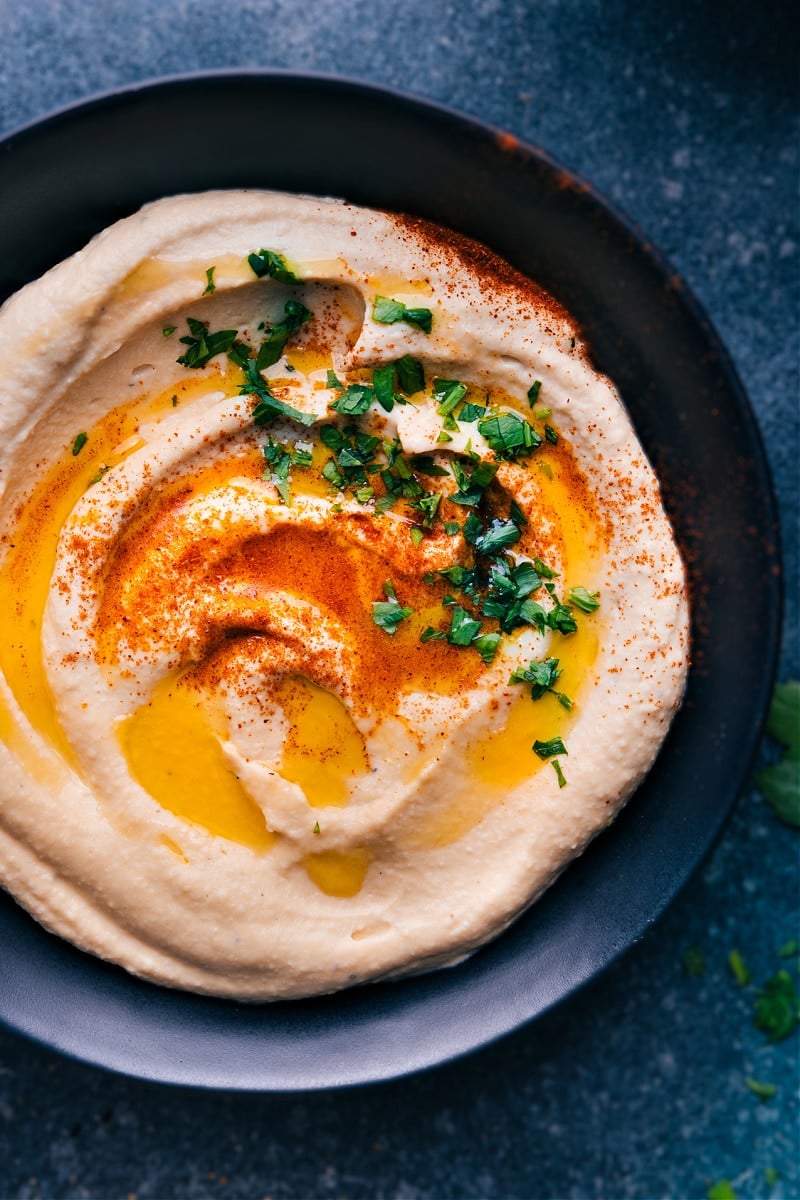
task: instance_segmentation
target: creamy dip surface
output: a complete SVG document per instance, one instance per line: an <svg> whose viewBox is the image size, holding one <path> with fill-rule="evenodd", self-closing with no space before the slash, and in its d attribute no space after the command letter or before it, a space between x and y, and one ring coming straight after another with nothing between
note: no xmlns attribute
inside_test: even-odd
<svg viewBox="0 0 800 1200"><path fill-rule="evenodd" d="M611 383L593 369L575 325L555 301L484 248L424 222L333 201L253 191L174 197L146 206L11 298L0 312L0 879L45 927L151 981L254 1001L303 996L455 962L504 929L614 817L652 763L682 696L689 654L685 576L653 473Z"/></svg>

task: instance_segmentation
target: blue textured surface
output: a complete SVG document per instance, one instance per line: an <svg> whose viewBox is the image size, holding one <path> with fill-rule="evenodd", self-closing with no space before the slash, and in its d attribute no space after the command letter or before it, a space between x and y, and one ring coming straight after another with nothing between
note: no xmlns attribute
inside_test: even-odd
<svg viewBox="0 0 800 1200"><path fill-rule="evenodd" d="M52 1056L9 1035L0 1035L0 1194L9 1196L374 1197L701 1197L714 1179L731 1178L739 1196L798 1196L798 1037L772 1047L751 1024L753 991L736 986L725 961L737 945L759 982L780 966L775 949L797 932L797 836L776 821L755 792L746 792L711 860L642 943L584 992L532 1027L460 1063L411 1080L332 1095L262 1098L177 1092L115 1078ZM673 261L709 311L749 389L772 464L784 522L788 601L781 676L798 676L797 147L796 20L778 5L661 6L650 11L626 2L424 4L417 0L378 8L362 1L300 5L262 0L85 3L81 0L0 1L0 133L55 106L122 83L189 69L250 65L344 72L452 104L546 148L620 204ZM694 944L705 950L706 975L690 978L681 967L683 951ZM746 1075L778 1084L778 1097L763 1104L744 1087ZM767 1166L781 1172L774 1188L764 1180Z"/></svg>

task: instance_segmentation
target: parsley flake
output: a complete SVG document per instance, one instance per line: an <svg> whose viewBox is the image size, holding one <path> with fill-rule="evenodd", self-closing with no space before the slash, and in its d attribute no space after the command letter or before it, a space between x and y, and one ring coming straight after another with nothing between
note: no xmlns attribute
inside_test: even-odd
<svg viewBox="0 0 800 1200"><path fill-rule="evenodd" d="M758 784L777 817L789 825L800 828L800 682L795 680L776 685L767 719L767 733L786 748L780 761L761 770L757 776Z"/></svg>
<svg viewBox="0 0 800 1200"><path fill-rule="evenodd" d="M763 1102L765 1102L775 1097L778 1090L776 1085L771 1083L761 1081L748 1077L744 1081L747 1088Z"/></svg>
<svg viewBox="0 0 800 1200"><path fill-rule="evenodd" d="M497 458L511 459L532 453L542 444L542 437L526 420L511 411L485 417L478 422L478 429Z"/></svg>
<svg viewBox="0 0 800 1200"><path fill-rule="evenodd" d="M206 286L202 294L205 295L214 293L216 289L216 285L214 279L215 266L211 266L205 271L206 281Z"/></svg>
<svg viewBox="0 0 800 1200"><path fill-rule="evenodd" d="M682 959L683 967L686 974L691 977L699 977L705 975L705 960L703 952L700 947L694 946L687 949L684 953Z"/></svg>
<svg viewBox="0 0 800 1200"><path fill-rule="evenodd" d="M374 298L372 316L375 321L382 324L391 324L402 322L419 328L424 332L430 334L432 327L433 314L431 310L426 308L409 308L400 301L380 296Z"/></svg>
<svg viewBox="0 0 800 1200"><path fill-rule="evenodd" d="M794 1030L800 1018L800 1001L793 980L786 970L782 970L765 982L755 1003L754 1020L756 1027L766 1034L769 1041L775 1042L788 1037Z"/></svg>
<svg viewBox="0 0 800 1200"><path fill-rule="evenodd" d="M558 782L559 790L567 785L567 781L563 773L559 760L555 757L551 762L555 772Z"/></svg>
<svg viewBox="0 0 800 1200"><path fill-rule="evenodd" d="M288 267L285 257L273 251L262 249L258 252L249 254L248 259L249 266L259 278L267 276L286 284L296 284L301 282L300 278Z"/></svg>
<svg viewBox="0 0 800 1200"><path fill-rule="evenodd" d="M583 612L588 614L597 610L600 606L599 597L599 592L591 593L584 587L577 587L571 589L568 595L568 603L578 608Z"/></svg>
<svg viewBox="0 0 800 1200"><path fill-rule="evenodd" d="M733 948L728 955L728 961L729 967L737 983L741 986L745 986L750 982L751 974L738 949Z"/></svg>
<svg viewBox="0 0 800 1200"><path fill-rule="evenodd" d="M707 1196L708 1200L737 1200L736 1194L732 1186L728 1180L723 1179L716 1182L708 1188Z"/></svg>
<svg viewBox="0 0 800 1200"><path fill-rule="evenodd" d="M268 329L267 334L259 349L256 361L259 370L263 370L275 364L280 359L291 336L306 322L311 318L312 314L303 304L295 300L290 300L285 303L283 320Z"/></svg>
<svg viewBox="0 0 800 1200"><path fill-rule="evenodd" d="M72 446L72 456L78 456L88 440L88 434L85 432L81 432L75 436Z"/></svg>
<svg viewBox="0 0 800 1200"><path fill-rule="evenodd" d="M537 756L545 760L561 754L566 755L568 752L561 738L556 737L547 741L541 741L537 739L534 743L532 748Z"/></svg>
<svg viewBox="0 0 800 1200"><path fill-rule="evenodd" d="M230 350L236 340L238 331L234 329L222 330L213 333L209 332L207 324L192 317L186 317L190 333L178 340L189 348L177 359L178 364L191 368L198 369L204 367L213 358Z"/></svg>
<svg viewBox="0 0 800 1200"><path fill-rule="evenodd" d="M374 623L390 635L394 635L400 623L411 615L413 610L407 607L401 607L391 580L386 580L383 590L388 600L372 602L372 618Z"/></svg>
<svg viewBox="0 0 800 1200"><path fill-rule="evenodd" d="M171 336L175 331L177 327L173 325L163 327L162 331L162 335L165 339Z"/></svg>
<svg viewBox="0 0 800 1200"><path fill-rule="evenodd" d="M245 383L239 386L241 395L253 394L259 399L252 413L252 419L256 425L265 425L275 418L281 416L287 417L305 426L311 426L316 421L316 415L302 412L272 395L266 382L260 372L255 361L250 359L245 369Z"/></svg>
<svg viewBox="0 0 800 1200"><path fill-rule="evenodd" d="M537 401L542 385L542 381L536 380L527 391L527 396L531 409Z"/></svg>

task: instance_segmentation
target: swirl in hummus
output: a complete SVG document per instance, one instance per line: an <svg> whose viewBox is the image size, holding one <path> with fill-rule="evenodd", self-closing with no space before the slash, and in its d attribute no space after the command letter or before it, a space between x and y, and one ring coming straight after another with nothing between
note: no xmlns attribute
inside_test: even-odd
<svg viewBox="0 0 800 1200"><path fill-rule="evenodd" d="M681 698L689 653L684 573L653 474L612 385L592 368L572 321L554 300L481 247L422 222L330 201L259 192L223 192L161 200L120 223L11 299L0 314L0 612L0 873L6 887L48 928L139 975L173 986L246 999L297 997L455 962L501 931L613 817L652 763Z"/></svg>

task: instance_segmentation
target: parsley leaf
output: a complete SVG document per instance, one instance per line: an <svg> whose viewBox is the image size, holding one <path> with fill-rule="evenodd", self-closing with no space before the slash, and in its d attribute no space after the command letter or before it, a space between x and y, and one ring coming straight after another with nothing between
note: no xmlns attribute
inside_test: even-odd
<svg viewBox="0 0 800 1200"><path fill-rule="evenodd" d="M367 385L355 384L349 386L341 396L331 403L330 407L343 415L364 415L376 397L375 391Z"/></svg>
<svg viewBox="0 0 800 1200"><path fill-rule="evenodd" d="M401 390L407 395L413 395L423 390L425 386L425 380L424 369L421 362L407 353L395 363L398 383Z"/></svg>
<svg viewBox="0 0 800 1200"><path fill-rule="evenodd" d="M174 326L167 326L163 327L162 332L162 336L166 339L174 333L177 327L173 325Z"/></svg>
<svg viewBox="0 0 800 1200"><path fill-rule="evenodd" d="M683 968L687 975L694 977L704 976L705 972L705 961L702 948L695 946L687 949L684 953L682 958Z"/></svg>
<svg viewBox="0 0 800 1200"><path fill-rule="evenodd" d="M527 396L531 409L537 401L542 385L542 381L536 380L527 391Z"/></svg>
<svg viewBox="0 0 800 1200"><path fill-rule="evenodd" d="M190 334L178 340L189 348L177 359L178 364L191 368L202 368L216 355L229 351L237 338L238 330L221 330L214 333L209 332L207 324L192 317L186 317Z"/></svg>
<svg viewBox="0 0 800 1200"><path fill-rule="evenodd" d="M395 395L396 368L394 363L390 363L374 368L372 381L376 399L383 409L388 412L392 411L397 399Z"/></svg>
<svg viewBox="0 0 800 1200"><path fill-rule="evenodd" d="M737 1200L736 1194L732 1186L728 1180L722 1179L713 1184L708 1190L707 1195L707 1200Z"/></svg>
<svg viewBox="0 0 800 1200"><path fill-rule="evenodd" d="M88 440L88 434L85 432L81 432L75 436L72 446L72 455L77 456L81 451L87 442Z"/></svg>
<svg viewBox="0 0 800 1200"><path fill-rule="evenodd" d="M493 661L501 640L501 635L496 632L477 636L472 643L479 653L484 663L489 664Z"/></svg>
<svg viewBox="0 0 800 1200"><path fill-rule="evenodd" d="M262 249L258 252L251 253L248 257L248 262L251 268L259 278L267 276L286 284L296 284L302 282L299 278L288 266L285 258L277 253L266 249Z"/></svg>
<svg viewBox="0 0 800 1200"><path fill-rule="evenodd" d="M212 266L205 271L206 281L206 286L204 290L203 295L215 293L216 286L214 279L215 266Z"/></svg>
<svg viewBox="0 0 800 1200"><path fill-rule="evenodd" d="M285 416L306 426L312 425L316 419L315 415L298 410L272 395L254 360L249 360L244 369L246 382L240 386L240 394L255 394L259 399L252 413L252 418L255 424L264 425L276 417Z"/></svg>
<svg viewBox="0 0 800 1200"><path fill-rule="evenodd" d="M546 741L541 741L537 739L534 743L532 748L537 755L544 760L552 757L556 755L569 754L560 736Z"/></svg>
<svg viewBox="0 0 800 1200"><path fill-rule="evenodd" d="M307 321L311 318L312 314L303 304L295 300L290 300L285 303L283 320L268 329L267 334L258 351L257 360L258 369L263 370L274 364L280 359L291 336Z"/></svg>
<svg viewBox="0 0 800 1200"><path fill-rule="evenodd" d="M413 610L407 607L401 607L397 598L395 590L391 581L387 580L384 585L384 592L387 597L387 601L377 601L372 603L372 618L374 623L390 635L394 635L400 623L411 615Z"/></svg>
<svg viewBox="0 0 800 1200"><path fill-rule="evenodd" d="M450 644L457 646L470 646L480 632L481 622L472 617L461 605L455 605L452 610L451 625L446 638Z"/></svg>
<svg viewBox="0 0 800 1200"><path fill-rule="evenodd" d="M750 972L739 951L734 948L728 953L728 963L731 971L737 983L741 986L745 986L750 982L751 976Z"/></svg>
<svg viewBox="0 0 800 1200"><path fill-rule="evenodd" d="M793 1032L800 1018L800 1000L793 980L787 971L781 970L765 982L755 1003L754 1020L756 1027L766 1034L769 1040L775 1042L787 1037Z"/></svg>
<svg viewBox="0 0 800 1200"><path fill-rule="evenodd" d="M477 551L485 556L495 555L517 542L520 538L521 534L517 525L510 521L494 520L489 529L482 532L475 538L474 544Z"/></svg>
<svg viewBox="0 0 800 1200"><path fill-rule="evenodd" d="M372 316L375 321L382 324L390 324L401 322L418 327L426 333L431 333L433 315L431 310L426 308L408 308L403 303L396 300L380 296L374 298Z"/></svg>
<svg viewBox="0 0 800 1200"><path fill-rule="evenodd" d="M778 818L791 826L800 827L800 682L795 680L776 685L767 720L767 733L786 748L782 758L778 763L762 769L757 776L758 785Z"/></svg>
<svg viewBox="0 0 800 1200"><path fill-rule="evenodd" d="M567 781L563 773L559 760L555 757L551 762L555 772L558 782L559 789L560 789L567 785Z"/></svg>
<svg viewBox="0 0 800 1200"><path fill-rule="evenodd" d="M485 417L478 422L478 429L495 455L499 458L511 459L531 453L541 445L542 438L529 422L512 412L506 412Z"/></svg>
<svg viewBox="0 0 800 1200"><path fill-rule="evenodd" d="M759 1098L763 1102L767 1101L775 1097L777 1093L777 1085L770 1083L761 1081L748 1077L744 1081L749 1090Z"/></svg>
<svg viewBox="0 0 800 1200"><path fill-rule="evenodd" d="M568 602L586 613L592 613L598 609L600 604L599 599L599 593L590 593L585 587L577 587L571 589L568 595Z"/></svg>

